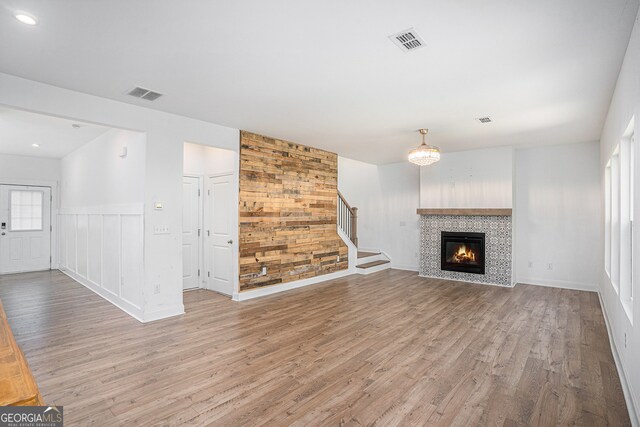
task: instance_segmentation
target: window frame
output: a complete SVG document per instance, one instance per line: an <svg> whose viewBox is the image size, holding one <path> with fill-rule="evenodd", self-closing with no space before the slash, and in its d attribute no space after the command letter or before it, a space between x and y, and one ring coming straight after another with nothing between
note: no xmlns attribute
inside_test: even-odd
<svg viewBox="0 0 640 427"><path fill-rule="evenodd" d="M44 219L45 197L44 190L18 190L11 189L9 192L9 216L8 220L9 224L9 232L39 232L44 231ZM36 193L40 194L40 228L18 229L14 229L13 204L13 193Z"/></svg>

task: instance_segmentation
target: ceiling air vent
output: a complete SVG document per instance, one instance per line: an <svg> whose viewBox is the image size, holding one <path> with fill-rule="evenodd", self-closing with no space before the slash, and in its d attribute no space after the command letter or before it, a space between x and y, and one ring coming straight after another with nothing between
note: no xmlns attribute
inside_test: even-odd
<svg viewBox="0 0 640 427"><path fill-rule="evenodd" d="M415 50L425 46L425 42L416 32L413 28L411 28L389 36L389 37L393 43L397 45L400 49L406 52Z"/></svg>
<svg viewBox="0 0 640 427"><path fill-rule="evenodd" d="M153 101L157 99L163 95L157 92L151 91L151 90L139 87L135 87L135 88L128 92L128 95L138 98L144 99L146 100Z"/></svg>
<svg viewBox="0 0 640 427"><path fill-rule="evenodd" d="M492 122L492 119L489 117L488 116L484 117L476 118L475 120L480 123L488 123Z"/></svg>

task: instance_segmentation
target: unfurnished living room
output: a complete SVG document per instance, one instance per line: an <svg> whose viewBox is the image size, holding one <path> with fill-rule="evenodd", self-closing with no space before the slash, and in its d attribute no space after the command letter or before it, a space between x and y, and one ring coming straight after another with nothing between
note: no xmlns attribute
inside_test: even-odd
<svg viewBox="0 0 640 427"><path fill-rule="evenodd" d="M0 426L567 426L640 426L640 297L640 227L633 227L640 205L640 179L637 136L640 114L640 0L332 1L0 0Z"/></svg>

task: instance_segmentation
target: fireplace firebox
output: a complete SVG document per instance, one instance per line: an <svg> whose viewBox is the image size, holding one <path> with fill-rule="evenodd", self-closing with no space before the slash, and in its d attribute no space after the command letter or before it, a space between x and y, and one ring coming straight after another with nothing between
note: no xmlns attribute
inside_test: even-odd
<svg viewBox="0 0 640 427"><path fill-rule="evenodd" d="M485 274L485 233L463 232L449 232L441 231L441 269L443 270L479 274Z"/></svg>

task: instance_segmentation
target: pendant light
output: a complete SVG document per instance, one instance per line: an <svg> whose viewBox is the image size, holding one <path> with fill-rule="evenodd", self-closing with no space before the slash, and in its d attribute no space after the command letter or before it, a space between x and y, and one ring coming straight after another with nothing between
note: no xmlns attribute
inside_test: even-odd
<svg viewBox="0 0 640 427"><path fill-rule="evenodd" d="M440 149L435 146L427 145L425 141L426 135L428 133L428 129L419 129L419 132L422 136L422 144L417 148L409 152L408 160L412 163L422 166L430 165L440 160Z"/></svg>

